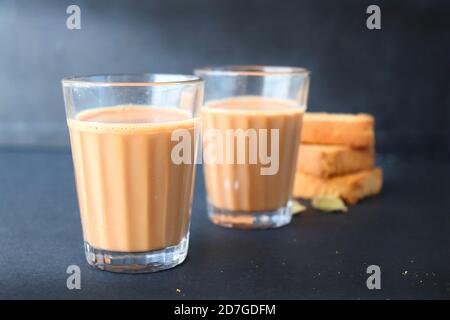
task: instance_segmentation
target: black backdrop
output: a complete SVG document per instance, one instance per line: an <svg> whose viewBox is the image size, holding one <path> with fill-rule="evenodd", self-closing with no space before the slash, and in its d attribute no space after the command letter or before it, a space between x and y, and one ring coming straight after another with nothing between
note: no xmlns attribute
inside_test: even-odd
<svg viewBox="0 0 450 320"><path fill-rule="evenodd" d="M395 153L430 158L450 159L450 75L450 1L373 1L349 0L340 1L310 0L168 0L164 1L112 0L18 0L0 0L0 144L25 145L67 146L68 142L64 120L63 104L59 80L65 76L74 74L124 72L157 72L190 73L194 67L207 65L244 64L292 65L305 67L313 71L309 105L310 111L369 112L376 115L378 150L385 153ZM366 8L370 3L381 6L382 29L371 31L366 28ZM67 16L66 9L72 3L81 7L81 30L68 30L65 24Z"/></svg>

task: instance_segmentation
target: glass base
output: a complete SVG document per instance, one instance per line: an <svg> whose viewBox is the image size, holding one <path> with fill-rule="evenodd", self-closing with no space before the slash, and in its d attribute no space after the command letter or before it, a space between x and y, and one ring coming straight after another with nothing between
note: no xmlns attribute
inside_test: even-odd
<svg viewBox="0 0 450 320"><path fill-rule="evenodd" d="M208 202L208 214L209 218L214 224L229 228L252 229L264 229L277 228L289 224L292 217L291 202L290 200L286 206L273 211L232 211L218 208Z"/></svg>
<svg viewBox="0 0 450 320"><path fill-rule="evenodd" d="M85 253L87 261L90 265L98 269L112 272L125 273L146 273L155 272L175 267L183 262L186 258L188 249L189 235L186 235L178 245L159 250L144 252L117 252L99 249L93 247L87 242L85 242Z"/></svg>

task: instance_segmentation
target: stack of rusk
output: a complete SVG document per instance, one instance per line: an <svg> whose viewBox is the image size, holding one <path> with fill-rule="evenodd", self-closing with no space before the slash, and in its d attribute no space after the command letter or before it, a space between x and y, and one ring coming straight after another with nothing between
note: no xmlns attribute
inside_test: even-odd
<svg viewBox="0 0 450 320"><path fill-rule="evenodd" d="M375 159L375 146L374 121L373 117L367 114L339 114L317 113L305 113L303 123L296 174L293 193L295 198L302 198L309 199L319 196L330 195L339 197L349 204L355 204L362 198L380 193L382 185L382 169L374 167Z"/></svg>

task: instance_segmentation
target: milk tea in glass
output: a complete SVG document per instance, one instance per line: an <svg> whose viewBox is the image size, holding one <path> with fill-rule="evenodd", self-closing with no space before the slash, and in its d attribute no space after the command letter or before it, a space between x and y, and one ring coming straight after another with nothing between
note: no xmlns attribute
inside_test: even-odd
<svg viewBox="0 0 450 320"><path fill-rule="evenodd" d="M213 223L227 227L254 229L274 228L288 224L292 217L291 202L302 120L306 108L309 85L309 72L302 68L258 66L232 66L196 69L195 74L205 79L205 103L201 110L203 153L203 165L207 192L208 216Z"/></svg>
<svg viewBox="0 0 450 320"><path fill-rule="evenodd" d="M192 197L195 172L195 160L199 119L196 118L197 109L201 106L203 97L203 80L194 76L159 74L144 74L140 75L102 75L67 78L62 81L76 181L77 192L83 232L85 253L88 263L98 269L125 273L152 272L170 268L182 263L187 256Z"/></svg>

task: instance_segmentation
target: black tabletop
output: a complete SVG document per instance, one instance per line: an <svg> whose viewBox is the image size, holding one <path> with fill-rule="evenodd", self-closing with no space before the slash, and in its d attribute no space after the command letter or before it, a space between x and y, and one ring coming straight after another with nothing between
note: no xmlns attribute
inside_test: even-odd
<svg viewBox="0 0 450 320"><path fill-rule="evenodd" d="M0 298L127 299L268 299L347 298L351 299L450 298L450 220L449 199L450 164L409 160L404 162L395 157L381 157L378 161L385 171L385 184L381 194L361 202L344 214L319 213L310 209L294 218L291 224L279 229L260 231L246 231L221 228L210 223L206 215L204 183L200 167L197 176L191 230L191 239L188 257L184 263L174 269L153 274L129 275L98 271L88 266L84 258L81 228L77 205L71 158L69 151L1 150L0 156ZM81 269L81 290L69 290L65 284L68 276L66 272L68 265L78 265ZM369 290L366 285L368 265L378 265L381 270L381 290Z"/></svg>

